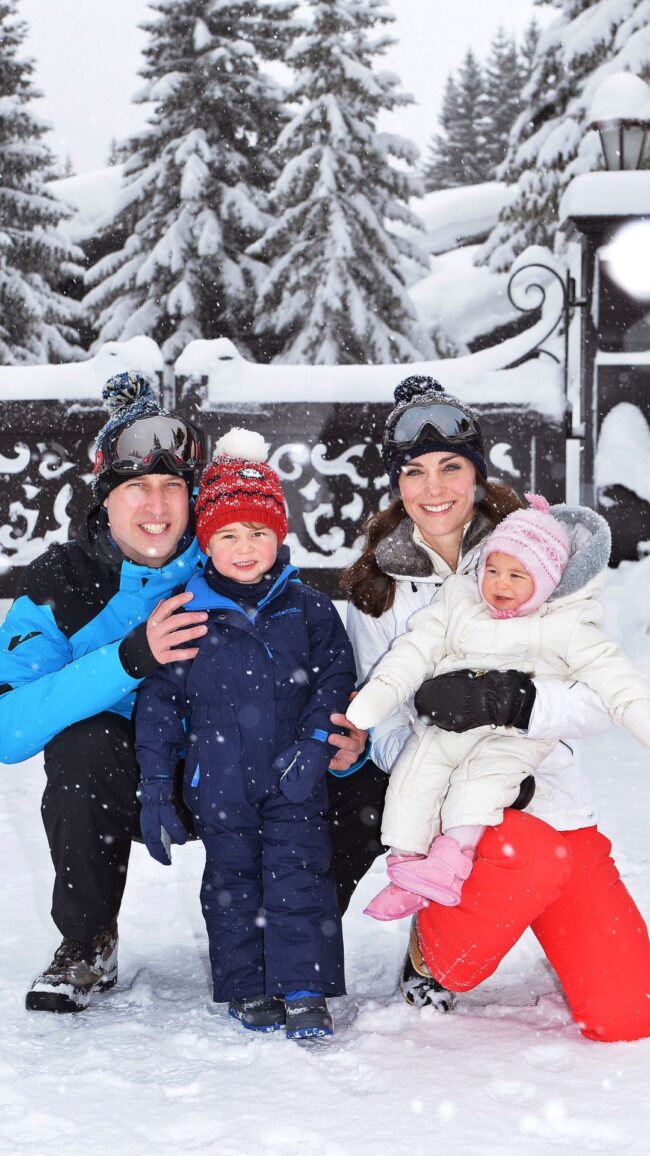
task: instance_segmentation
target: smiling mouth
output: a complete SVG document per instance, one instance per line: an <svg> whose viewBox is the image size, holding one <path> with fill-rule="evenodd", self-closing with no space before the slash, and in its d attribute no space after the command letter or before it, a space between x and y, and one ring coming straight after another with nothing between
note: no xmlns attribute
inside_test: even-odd
<svg viewBox="0 0 650 1156"><path fill-rule="evenodd" d="M169 527L169 523L143 523L140 528L148 534L159 535L167 531Z"/></svg>
<svg viewBox="0 0 650 1156"><path fill-rule="evenodd" d="M455 502L452 501L438 505L429 505L423 504L422 508L428 513L432 513L436 514L445 512L452 508Z"/></svg>

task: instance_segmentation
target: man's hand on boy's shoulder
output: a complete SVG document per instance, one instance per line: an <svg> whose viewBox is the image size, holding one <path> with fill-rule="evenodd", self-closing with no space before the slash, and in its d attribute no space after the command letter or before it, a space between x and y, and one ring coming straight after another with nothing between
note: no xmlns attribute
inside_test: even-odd
<svg viewBox="0 0 650 1156"><path fill-rule="evenodd" d="M189 642L202 637L206 632L207 613L203 611L193 612L181 610L193 597L192 593L186 591L159 602L147 621L146 630L148 644L153 656L160 665L179 660L188 660L194 658L198 652L198 648L185 646Z"/></svg>
<svg viewBox="0 0 650 1156"><path fill-rule="evenodd" d="M336 772L342 772L348 770L361 758L365 749L367 738L367 732L359 729L351 724L344 713L335 713L330 716L330 721L336 727L345 730L343 734L337 731L328 735L328 743L337 748L337 754L330 760L329 769Z"/></svg>

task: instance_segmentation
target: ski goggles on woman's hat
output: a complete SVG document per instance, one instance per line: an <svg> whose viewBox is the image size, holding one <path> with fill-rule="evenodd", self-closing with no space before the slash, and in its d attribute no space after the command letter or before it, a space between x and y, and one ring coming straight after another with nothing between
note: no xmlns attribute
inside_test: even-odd
<svg viewBox="0 0 650 1156"><path fill-rule="evenodd" d="M96 451L94 469L96 475L109 470L128 475L147 472L162 459L168 467L181 472L191 471L205 461L205 440L201 430L183 419L170 415L160 413L138 418L129 425L119 425L105 437L103 446Z"/></svg>
<svg viewBox="0 0 650 1156"><path fill-rule="evenodd" d="M423 400L421 404L411 401L407 407L390 415L385 430L383 441L384 452L393 452L407 451L422 441L424 435L442 443L448 443L452 446L459 445L473 446L483 452L483 445L480 427L476 418L457 405L446 401Z"/></svg>

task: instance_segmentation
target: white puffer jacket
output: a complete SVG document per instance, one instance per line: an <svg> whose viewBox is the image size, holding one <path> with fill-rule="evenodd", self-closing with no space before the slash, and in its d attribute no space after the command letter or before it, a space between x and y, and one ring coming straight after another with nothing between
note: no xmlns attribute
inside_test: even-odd
<svg viewBox="0 0 650 1156"><path fill-rule="evenodd" d="M569 739L602 732L612 723L600 699L582 683L569 684L550 676L536 679L537 695L528 732L529 738L559 741L557 746L536 771L536 795L527 810L562 830L594 825L596 817L591 795ZM365 681L396 637L404 634L414 613L429 604L452 571L436 553L427 547L414 524L407 519L377 547L377 563L397 581L394 605L377 620L350 606L348 610L348 632L353 643L360 681ZM572 557L553 598L568 598L586 587L606 567L609 551L609 530L604 520L590 510L557 506L550 511L566 525L572 540ZM389 772L412 731L414 716L411 699L373 731L373 760ZM492 527L479 515L464 532L458 573L470 573L476 568L482 542ZM538 671L522 663L521 669Z"/></svg>

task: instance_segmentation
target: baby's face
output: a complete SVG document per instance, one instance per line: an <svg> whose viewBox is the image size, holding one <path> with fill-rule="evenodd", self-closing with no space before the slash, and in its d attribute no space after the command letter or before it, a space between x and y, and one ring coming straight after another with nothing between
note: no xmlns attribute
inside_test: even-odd
<svg viewBox="0 0 650 1156"><path fill-rule="evenodd" d="M533 579L522 563L512 556L499 552L493 552L488 557L482 584L482 593L486 602L495 609L504 610L516 610L531 598L535 588Z"/></svg>

